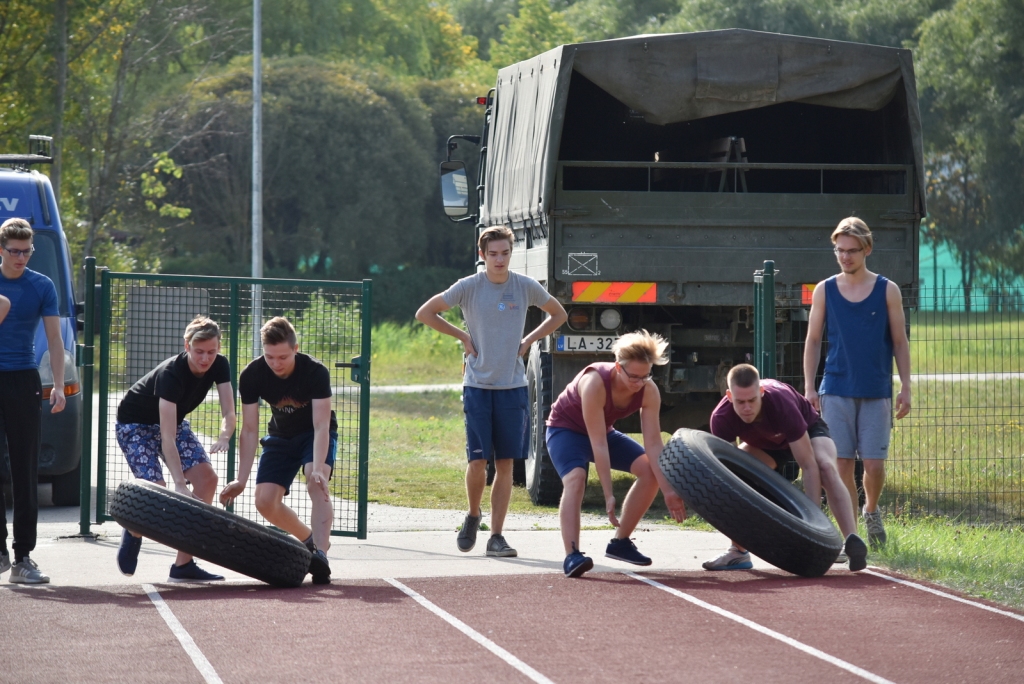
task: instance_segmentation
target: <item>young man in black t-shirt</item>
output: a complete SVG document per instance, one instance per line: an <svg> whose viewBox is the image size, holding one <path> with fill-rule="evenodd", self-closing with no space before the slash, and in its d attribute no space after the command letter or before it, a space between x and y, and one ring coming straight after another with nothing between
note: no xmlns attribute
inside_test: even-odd
<svg viewBox="0 0 1024 684"><path fill-rule="evenodd" d="M325 584L330 582L330 567L325 553L329 549L333 510L329 488L337 444L337 423L331 404L332 391L329 371L323 364L308 355L299 353L295 330L286 318L276 316L260 328L264 354L249 364L240 374L239 383L243 422L239 443L239 464L238 479L226 485L219 496L224 506L244 491L254 460L259 429L259 399L270 405L272 416L268 426L269 434L259 440L262 450L256 479L255 504L261 515L274 525L294 535L306 545L313 554L310 566L314 584ZM300 467L305 475L307 491L313 506L309 527L283 501Z"/></svg>
<svg viewBox="0 0 1024 684"><path fill-rule="evenodd" d="M165 360L135 383L119 404L115 429L118 442L135 477L166 486L161 460L165 461L177 493L211 503L218 483L218 478L202 445L192 430L186 416L203 402L212 386L216 384L222 416L221 431L210 453L227 451L229 441L235 429L236 419L228 359L220 354L220 330L215 321L198 315L186 328L184 335L184 352ZM168 577L170 582L199 582L225 579L201 569L190 555L179 552ZM124 529L117 559L119 570L128 577L135 573L142 538Z"/></svg>

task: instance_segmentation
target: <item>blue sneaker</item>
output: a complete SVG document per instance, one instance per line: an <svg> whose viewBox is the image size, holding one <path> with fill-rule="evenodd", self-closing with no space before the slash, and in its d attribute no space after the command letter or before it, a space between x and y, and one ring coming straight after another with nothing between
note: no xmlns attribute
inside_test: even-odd
<svg viewBox="0 0 1024 684"><path fill-rule="evenodd" d="M122 533L122 537L117 556L117 564L121 573L126 576L133 576L137 568L138 557L141 549L142 538L133 536L126 528Z"/></svg>
<svg viewBox="0 0 1024 684"><path fill-rule="evenodd" d="M325 553L319 549L315 549L312 554L309 569L312 576L312 580L313 584L330 584L330 579L331 571L329 563Z"/></svg>
<svg viewBox="0 0 1024 684"><path fill-rule="evenodd" d="M225 580L224 576L213 574L206 571L199 567L193 559L184 565L180 566L172 564L169 575L168 582L191 583L217 581Z"/></svg>
<svg viewBox="0 0 1024 684"><path fill-rule="evenodd" d="M563 568L566 578L572 578L579 577L594 567L594 561L577 550L575 550L564 559Z"/></svg>
<svg viewBox="0 0 1024 684"><path fill-rule="evenodd" d="M617 539L613 538L608 544L606 548L606 557L640 566L648 566L652 564L652 560L648 557L639 552L632 540L628 538Z"/></svg>

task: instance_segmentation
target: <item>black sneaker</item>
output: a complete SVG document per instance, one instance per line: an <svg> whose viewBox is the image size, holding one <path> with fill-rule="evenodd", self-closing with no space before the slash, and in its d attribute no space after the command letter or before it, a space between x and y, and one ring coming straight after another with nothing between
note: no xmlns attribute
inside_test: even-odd
<svg viewBox="0 0 1024 684"><path fill-rule="evenodd" d="M142 538L133 536L126 528L122 533L122 537L117 556L117 564L121 573L126 576L132 576L136 570L137 564L142 542Z"/></svg>
<svg viewBox="0 0 1024 684"><path fill-rule="evenodd" d="M498 534L490 535L486 548L486 555L493 557L517 557L517 551L509 545L502 535Z"/></svg>
<svg viewBox="0 0 1024 684"><path fill-rule="evenodd" d="M329 563L325 553L321 549L317 549L312 553L309 568L313 584L330 584L330 579L331 571Z"/></svg>
<svg viewBox="0 0 1024 684"><path fill-rule="evenodd" d="M480 523L480 516L475 516L467 515L463 525L459 531L457 538L457 544L460 551L465 552L469 552L474 548Z"/></svg>
<svg viewBox="0 0 1024 684"><path fill-rule="evenodd" d="M844 550L849 559L849 569L854 572L862 570L866 568L867 546L863 540L856 534L851 534L846 538Z"/></svg>
<svg viewBox="0 0 1024 684"><path fill-rule="evenodd" d="M582 576L584 573L592 569L594 565L593 559L585 556L577 550L575 550L565 558L563 565L564 574L568 578L574 578Z"/></svg>
<svg viewBox="0 0 1024 684"><path fill-rule="evenodd" d="M180 566L172 564L169 575L168 582L187 583L192 583L216 581L221 581L225 579L224 576L214 574L206 571L199 567L193 559L184 565Z"/></svg>
<svg viewBox="0 0 1024 684"><path fill-rule="evenodd" d="M606 547L606 557L636 565L643 566L648 566L652 564L652 560L648 557L639 552L632 540L628 538L617 539L613 538Z"/></svg>

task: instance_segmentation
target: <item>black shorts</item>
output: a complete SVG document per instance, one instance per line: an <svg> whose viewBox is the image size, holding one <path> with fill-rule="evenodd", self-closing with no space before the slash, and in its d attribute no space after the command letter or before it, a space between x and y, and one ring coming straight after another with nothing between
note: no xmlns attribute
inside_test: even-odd
<svg viewBox="0 0 1024 684"><path fill-rule="evenodd" d="M795 460L790 447L782 449L764 449L765 453L775 460L776 464L776 470L781 472L786 463ZM824 419L819 417L818 421L808 427L807 432L809 438L824 437L832 438L827 424Z"/></svg>

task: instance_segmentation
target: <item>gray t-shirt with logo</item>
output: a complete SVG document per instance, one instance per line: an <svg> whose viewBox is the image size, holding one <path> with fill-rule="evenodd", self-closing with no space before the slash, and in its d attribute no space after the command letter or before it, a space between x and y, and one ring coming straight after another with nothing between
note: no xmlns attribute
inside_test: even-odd
<svg viewBox="0 0 1024 684"><path fill-rule="evenodd" d="M523 336L528 306L544 306L550 299L548 292L533 278L512 272L505 283L495 284L489 281L484 271L457 281L441 295L450 307L460 306L477 355L466 358L464 386L488 389L509 389L527 386L524 361L517 354Z"/></svg>

